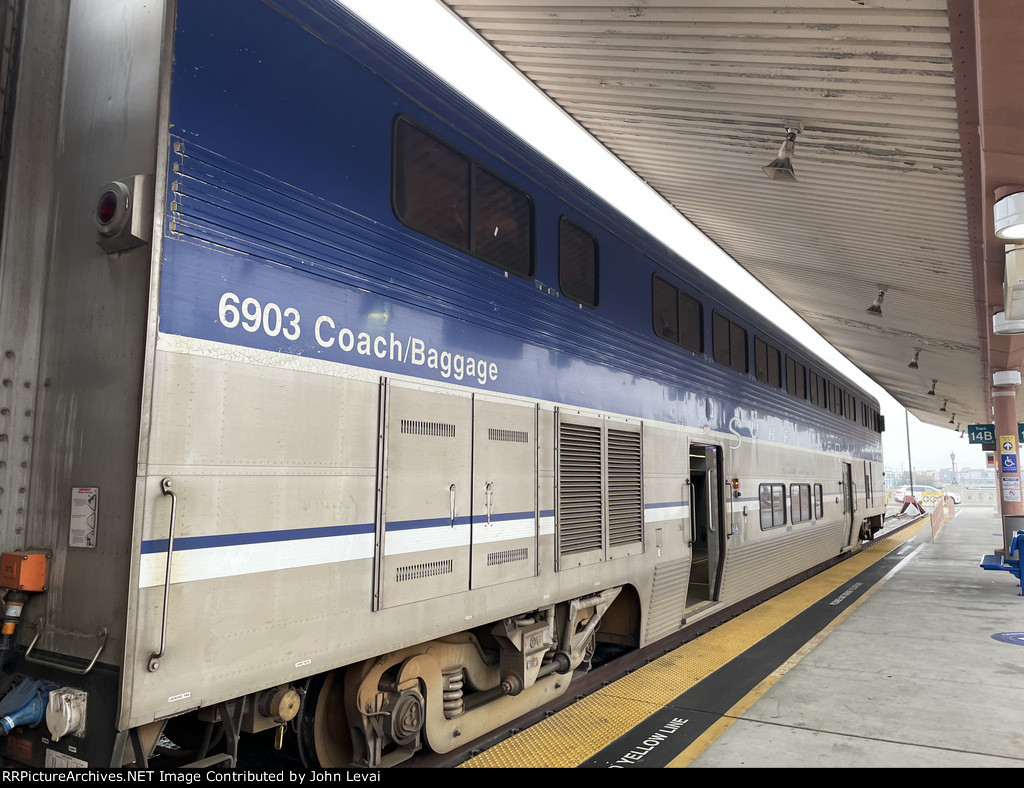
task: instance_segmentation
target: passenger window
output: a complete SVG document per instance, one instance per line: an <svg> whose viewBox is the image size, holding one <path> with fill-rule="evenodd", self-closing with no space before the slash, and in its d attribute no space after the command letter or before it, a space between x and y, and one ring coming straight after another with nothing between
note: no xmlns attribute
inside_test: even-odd
<svg viewBox="0 0 1024 788"><path fill-rule="evenodd" d="M465 250L469 248L469 219L470 163L458 153L405 122L399 122L395 129L395 155L394 206L399 218L405 225L450 246Z"/></svg>
<svg viewBox="0 0 1024 788"><path fill-rule="evenodd" d="M819 483L814 484L814 515L816 519L820 519L824 517L823 494L823 486Z"/></svg>
<svg viewBox="0 0 1024 788"><path fill-rule="evenodd" d="M792 522L796 523L806 521L811 519L811 489L809 484L790 484Z"/></svg>
<svg viewBox="0 0 1024 788"><path fill-rule="evenodd" d="M655 334L674 343L678 343L678 316L677 289L656 275L653 280L652 298L653 302L653 318Z"/></svg>
<svg viewBox="0 0 1024 788"><path fill-rule="evenodd" d="M598 247L596 238L563 216L559 225L559 286L562 293L567 297L579 303L593 307L597 307L599 292L598 265Z"/></svg>
<svg viewBox="0 0 1024 788"><path fill-rule="evenodd" d="M655 334L696 353L703 352L703 315L701 302L655 274L653 279L652 300L652 311Z"/></svg>
<svg viewBox="0 0 1024 788"><path fill-rule="evenodd" d="M525 278L532 277L531 232L531 219L532 209L529 199L522 193L482 169L475 167L476 176L473 194L474 239L473 254L498 267Z"/></svg>
<svg viewBox="0 0 1024 788"><path fill-rule="evenodd" d="M747 335L746 330L716 312L713 316L713 355L716 361L744 374L748 371L747 345Z"/></svg>
<svg viewBox="0 0 1024 788"><path fill-rule="evenodd" d="M769 384L777 388L781 388L781 356L780 351L763 340L759 337L755 337L755 375L758 380Z"/></svg>
<svg viewBox="0 0 1024 788"><path fill-rule="evenodd" d="M533 277L533 208L529 196L473 162L464 155L401 118L395 125L394 134L392 199L396 215L403 224L416 231L524 278Z"/></svg>
<svg viewBox="0 0 1024 788"><path fill-rule="evenodd" d="M678 296L679 331L680 335L679 340L680 345L694 352L703 352L703 331L702 306L699 301L680 290Z"/></svg>
<svg viewBox="0 0 1024 788"><path fill-rule="evenodd" d="M828 401L826 393L826 381L816 373L812 371L809 374L810 378L809 393L811 403L819 407L824 408L828 408Z"/></svg>
<svg viewBox="0 0 1024 788"><path fill-rule="evenodd" d="M785 512L785 486L781 484L760 484L759 492L760 526L764 530L784 525L786 521Z"/></svg>
<svg viewBox="0 0 1024 788"><path fill-rule="evenodd" d="M806 371L804 366L787 355L786 364L786 385L788 393L800 399L806 399L807 394L806 389Z"/></svg>

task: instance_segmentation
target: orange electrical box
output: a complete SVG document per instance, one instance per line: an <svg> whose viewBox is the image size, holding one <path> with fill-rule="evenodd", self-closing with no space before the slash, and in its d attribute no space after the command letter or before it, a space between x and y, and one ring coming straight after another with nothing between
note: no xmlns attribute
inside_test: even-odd
<svg viewBox="0 0 1024 788"><path fill-rule="evenodd" d="M0 586L8 588L29 591L41 591L45 589L47 557L45 553L40 552L18 553L5 553L0 554Z"/></svg>

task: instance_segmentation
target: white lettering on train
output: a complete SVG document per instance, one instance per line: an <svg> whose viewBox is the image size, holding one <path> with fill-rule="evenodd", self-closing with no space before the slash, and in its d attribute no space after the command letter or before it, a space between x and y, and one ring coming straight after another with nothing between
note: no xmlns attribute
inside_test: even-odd
<svg viewBox="0 0 1024 788"><path fill-rule="evenodd" d="M355 353L359 355L432 370L444 379L474 381L482 387L497 380L499 372L498 363L428 346L424 339L410 336L407 340L393 333L372 335L364 331L356 333L349 327L339 327L329 315L319 315L313 323L313 336L318 346L339 351L343 354ZM300 311L292 307L282 308L274 303L261 304L257 299L251 297L242 299L234 293L226 292L220 298L218 311L220 323L228 329L241 328L249 333L262 332L272 337L281 336L292 342L302 336Z"/></svg>

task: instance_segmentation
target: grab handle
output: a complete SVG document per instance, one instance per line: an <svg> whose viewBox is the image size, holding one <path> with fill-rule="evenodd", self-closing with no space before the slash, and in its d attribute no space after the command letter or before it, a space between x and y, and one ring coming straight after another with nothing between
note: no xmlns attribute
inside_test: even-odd
<svg viewBox="0 0 1024 788"><path fill-rule="evenodd" d="M25 661L34 663L48 667L55 668L71 673L82 675L89 673L97 661L106 643L109 631L104 627L96 636L84 635L78 633L62 632L62 634L85 638L97 638L101 641L99 646L88 665L84 668L75 668L63 663L49 661L30 654L45 629L45 621L41 618L37 620L35 636L27 648L24 657Z"/></svg>
<svg viewBox="0 0 1024 788"><path fill-rule="evenodd" d="M171 490L172 482L170 478L164 478L161 483L161 489L163 494L170 497L171 501L170 517L163 598L161 629L159 650L151 655L148 664L148 671L153 672L159 669L161 659L165 653L167 628L169 594L175 522L176 494Z"/></svg>
<svg viewBox="0 0 1024 788"><path fill-rule="evenodd" d="M456 484L451 484L449 492L450 492L450 523L452 528L455 528L456 514Z"/></svg>
<svg viewBox="0 0 1024 788"><path fill-rule="evenodd" d="M694 516L694 486L688 477L684 483L688 490L687 503L687 509L689 517L690 533L690 539L688 546L693 544L696 540L696 532Z"/></svg>

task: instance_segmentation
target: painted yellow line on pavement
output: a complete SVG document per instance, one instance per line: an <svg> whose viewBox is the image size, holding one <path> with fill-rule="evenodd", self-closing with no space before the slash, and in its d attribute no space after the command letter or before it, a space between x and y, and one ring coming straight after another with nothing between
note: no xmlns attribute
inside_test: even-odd
<svg viewBox="0 0 1024 788"><path fill-rule="evenodd" d="M916 535L918 529L910 528L862 551L663 656L463 763L460 768L566 768L578 766L702 680L896 548Z"/></svg>

